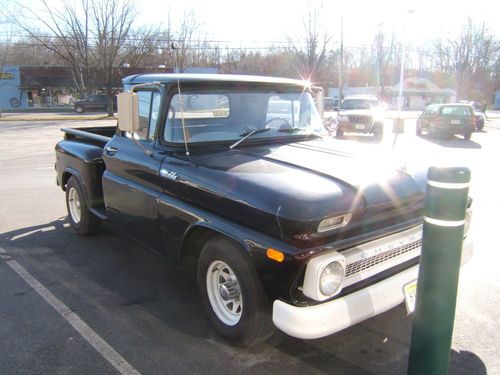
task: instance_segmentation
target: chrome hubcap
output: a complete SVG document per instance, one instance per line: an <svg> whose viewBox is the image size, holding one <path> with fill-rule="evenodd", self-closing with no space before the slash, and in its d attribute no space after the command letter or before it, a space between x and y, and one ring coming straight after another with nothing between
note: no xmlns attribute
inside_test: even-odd
<svg viewBox="0 0 500 375"><path fill-rule="evenodd" d="M80 199L77 191L75 187L71 187L68 193L68 202L69 212L74 223L78 224L80 222L81 218L81 210Z"/></svg>
<svg viewBox="0 0 500 375"><path fill-rule="evenodd" d="M208 296L213 310L219 319L226 325L233 326L237 324L241 317L243 306L243 300L241 294L241 289L238 281L233 271L225 262L217 260L211 263L207 270L206 281Z"/></svg>

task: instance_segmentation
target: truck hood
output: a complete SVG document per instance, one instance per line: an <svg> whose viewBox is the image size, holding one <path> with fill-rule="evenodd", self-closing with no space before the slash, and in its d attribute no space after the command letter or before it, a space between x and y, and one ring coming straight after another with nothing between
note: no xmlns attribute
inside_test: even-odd
<svg viewBox="0 0 500 375"><path fill-rule="evenodd" d="M191 155L192 161L180 173L183 196L195 203L203 202L204 207L232 220L281 237L294 238L301 235L303 239L315 233L320 222L325 218L348 213L353 214L351 226L364 225L381 219L382 212L397 220L412 214L421 209L425 186L425 173L412 173L372 158L379 150L365 157L336 149L332 141L310 141L284 145L248 146L233 150L200 155Z"/></svg>

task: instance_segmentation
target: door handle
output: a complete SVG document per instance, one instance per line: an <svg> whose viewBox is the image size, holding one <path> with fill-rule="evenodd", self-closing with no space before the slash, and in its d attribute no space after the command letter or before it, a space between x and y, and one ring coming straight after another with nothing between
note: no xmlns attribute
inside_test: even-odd
<svg viewBox="0 0 500 375"><path fill-rule="evenodd" d="M107 155L111 155L111 156L117 153L118 151L118 149L110 146L106 146L104 149L104 150Z"/></svg>

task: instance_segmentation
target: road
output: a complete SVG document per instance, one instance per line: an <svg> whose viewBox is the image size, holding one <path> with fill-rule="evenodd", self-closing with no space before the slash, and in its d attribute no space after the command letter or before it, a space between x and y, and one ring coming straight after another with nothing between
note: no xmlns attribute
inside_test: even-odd
<svg viewBox="0 0 500 375"><path fill-rule="evenodd" d="M231 347L217 336L206 321L198 298L192 264L177 270L140 246L106 228L98 236L82 238L73 233L66 218L64 194L55 184L53 145L62 137L61 127L103 124L110 124L106 119L92 122L64 121L0 122L0 316L0 332L0 374L18 374L117 373L117 366L123 365L122 372L150 374L165 373L196 373L211 374L240 373L306 374L315 373L346 374L400 374L406 371L411 322L402 306L330 337L309 341L295 339L278 332L266 342L250 349ZM378 145L369 137L349 136L342 140L330 140L342 147L363 149L368 157L385 154L397 162L406 159L410 163L439 164L448 163L469 166L472 171L471 195L474 199L474 220L471 232L475 239L475 253L470 262L462 268L450 368L452 374L473 374L500 373L500 362L495 344L500 326L500 276L497 269L500 258L496 235L500 203L498 171L495 162L500 159L500 120L488 123L483 132L474 133L471 141L464 141L459 137L436 141L414 136L414 120L407 120L404 134L394 140L388 121L384 140Z"/></svg>

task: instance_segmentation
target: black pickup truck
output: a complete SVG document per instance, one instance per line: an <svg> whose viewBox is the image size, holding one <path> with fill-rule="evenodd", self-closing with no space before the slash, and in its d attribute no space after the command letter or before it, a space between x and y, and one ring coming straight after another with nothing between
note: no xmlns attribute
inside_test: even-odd
<svg viewBox="0 0 500 375"><path fill-rule="evenodd" d="M373 159L373 155L366 159L335 148L336 141L323 139L323 124L314 105L313 90L307 82L285 79L246 76L165 74L131 76L124 79L125 92L118 98L119 120L117 127L76 129L65 129L65 139L56 145L57 182L65 192L69 219L77 234L95 234L102 220L179 265L187 255L198 257L197 275L202 303L210 320L221 335L237 344L248 345L264 339L277 327L290 335L301 338L317 338L332 334L392 308L405 300L403 286L416 281L421 242L426 172L392 167ZM466 235L464 243L469 247L470 243Z"/></svg>

